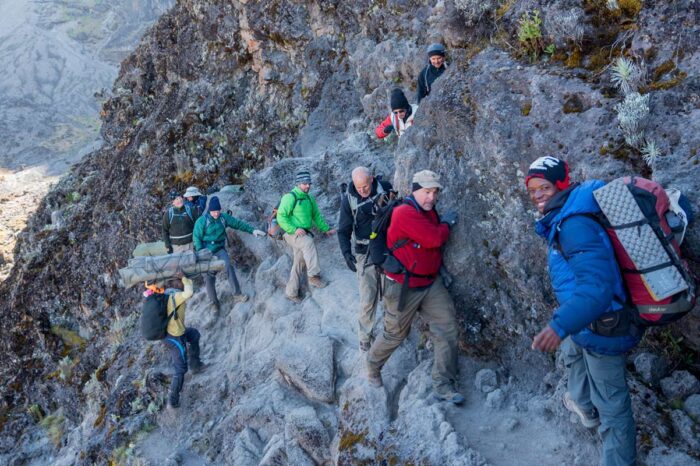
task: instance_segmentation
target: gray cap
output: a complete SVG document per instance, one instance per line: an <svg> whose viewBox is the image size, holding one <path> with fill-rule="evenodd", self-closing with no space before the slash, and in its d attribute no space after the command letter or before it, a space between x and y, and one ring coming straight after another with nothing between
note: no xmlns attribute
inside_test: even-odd
<svg viewBox="0 0 700 466"><path fill-rule="evenodd" d="M446 52L445 48L442 44L438 43L432 43L427 49L428 58L429 57L434 55L438 55L445 56Z"/></svg>
<svg viewBox="0 0 700 466"><path fill-rule="evenodd" d="M440 183L440 179L438 174L432 171L428 170L423 170L414 174L412 182L414 185L418 185L422 188L436 188L443 189L443 187Z"/></svg>
<svg viewBox="0 0 700 466"><path fill-rule="evenodd" d="M201 196L203 195L199 190L198 188L194 186L189 186L191 187L188 187L183 195L184 197L188 197Z"/></svg>

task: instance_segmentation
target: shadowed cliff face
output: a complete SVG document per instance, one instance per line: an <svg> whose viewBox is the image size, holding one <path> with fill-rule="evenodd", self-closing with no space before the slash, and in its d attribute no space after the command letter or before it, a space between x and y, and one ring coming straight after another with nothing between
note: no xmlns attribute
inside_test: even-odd
<svg viewBox="0 0 700 466"><path fill-rule="evenodd" d="M162 17L122 65L110 97L101 108L103 147L85 157L46 197L18 241L15 268L2 285L0 349L8 360L0 369L3 382L0 421L5 433L24 431L27 446L41 431L25 411L36 403L45 414L61 411L63 429L73 436L59 438L55 447L79 461L104 461L154 417L130 404L138 396L155 403L164 381L142 375L156 360L151 345L146 352L134 326L138 313L139 291L118 289L116 274L137 242L158 240L160 215L169 189L246 182L247 194L231 201L237 215L258 225L289 186L296 167L309 166L315 175L314 191L327 218L334 219L338 205L337 187L357 163L374 164L379 172L394 173L394 184L405 193L415 170L430 168L441 174L446 185L438 209L457 209L461 217L447 252L447 264L457 279L452 291L457 301L467 352L502 365L505 376L523 380L518 390L546 391L557 385L551 362L526 350L531 336L545 324L555 304L546 278L545 249L532 228L535 217L524 192L524 174L531 160L547 153L568 159L577 178L609 178L640 172L685 191L697 208L700 107L697 52L698 6L691 2L660 2L641 10L607 14L597 2L509 2L502 7L472 8L472 2L238 2L183 0ZM329 438L321 442L336 453L304 450L315 460L348 460L356 443L379 452L387 445L374 427L395 419L400 427L432 410L407 394L402 387L425 388L419 371L409 377L398 369L388 400L358 398L357 383L340 384L357 375L349 335L334 335L331 381L337 386L334 400L383 407L375 420L332 406L318 409ZM276 397L277 389L262 383L269 374L288 371L266 360L245 367L246 356L267 348L271 322L289 311L263 282L282 283L288 269L278 245L261 248L239 242L260 298L233 319L244 334L230 335L202 317L214 341L248 337L246 348L234 348L220 363L222 372L242 372L216 392L230 405L250 401L243 392L256 387L265 396ZM619 53L644 57L651 108L643 130L668 154L649 169L638 152L624 146L614 108L623 98L611 85L607 64ZM421 104L412 127L401 140L375 141L372 129L387 113L388 90L400 84L413 103L414 78L425 62L424 45L440 38L450 50L450 67ZM257 460L273 449L281 421L275 412L258 416L239 412L228 426L237 434L255 418L257 433L234 439L214 429L218 449L244 442ZM517 41L517 26L524 13L536 9L542 11L544 44L556 43L556 53L533 52ZM644 409L641 433L669 445L680 441L651 408ZM682 332L691 347L699 348L697 315L660 337L677 339ZM317 323L298 316L278 328L312 336ZM685 247L695 267L700 242L697 227L692 227ZM325 242L329 270L343 268L333 241ZM318 298L317 306L336 306L351 317L347 299ZM339 296L356 286L352 277L336 275ZM581 34L565 27L569 10L576 12ZM78 427L96 441L83 449L76 440ZM449 459L470 457L470 464L480 464L479 454L461 450ZM41 457L54 447L34 444L25 450ZM418 449L398 449L398 458L419 459ZM672 361L681 361L687 354L662 347ZM11 436L0 438L0 454L12 448ZM415 444L416 438L394 434L399 445ZM332 327L322 309L320 329ZM279 453L290 461L293 447ZM418 356L405 357L412 368ZM659 334L649 342L659 348ZM223 459L208 453L208 462Z"/></svg>

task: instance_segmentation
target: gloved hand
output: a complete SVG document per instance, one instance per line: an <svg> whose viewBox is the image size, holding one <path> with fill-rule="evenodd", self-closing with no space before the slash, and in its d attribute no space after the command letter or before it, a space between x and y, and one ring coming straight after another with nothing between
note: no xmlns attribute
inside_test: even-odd
<svg viewBox="0 0 700 466"><path fill-rule="evenodd" d="M458 215L456 211L448 211L448 212L441 215L441 223L446 223L450 228L456 225L458 221Z"/></svg>
<svg viewBox="0 0 700 466"><path fill-rule="evenodd" d="M264 231L257 229L255 229L252 234L256 237L262 237L266 236L266 233Z"/></svg>
<svg viewBox="0 0 700 466"><path fill-rule="evenodd" d="M173 249L174 248L170 247L168 248L167 249L167 253L169 254L173 254Z"/></svg>
<svg viewBox="0 0 700 466"><path fill-rule="evenodd" d="M394 131L394 129L393 125L387 125L383 130L384 134L388 135Z"/></svg>
<svg viewBox="0 0 700 466"><path fill-rule="evenodd" d="M442 279L445 288L449 288L453 282L454 280L453 276L449 273L444 265L440 267L439 273Z"/></svg>
<svg viewBox="0 0 700 466"><path fill-rule="evenodd" d="M344 254L344 256L346 263L348 267L352 272L356 272L357 271L356 266L356 260L355 256L351 253L350 254L349 252Z"/></svg>

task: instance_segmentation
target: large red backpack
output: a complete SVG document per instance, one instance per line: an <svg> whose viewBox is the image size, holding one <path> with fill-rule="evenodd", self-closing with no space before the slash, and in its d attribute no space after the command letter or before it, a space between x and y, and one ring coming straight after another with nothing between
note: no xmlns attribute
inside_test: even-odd
<svg viewBox="0 0 700 466"><path fill-rule="evenodd" d="M669 196L660 184L647 179L636 177L625 177L614 180L593 193L602 211L601 221L609 236L632 304L637 311L639 323L645 326L665 325L682 317L694 307L696 299L696 284L686 262L682 257L677 237L678 231L675 225L677 218L670 208ZM673 224L674 228L669 225L669 221Z"/></svg>

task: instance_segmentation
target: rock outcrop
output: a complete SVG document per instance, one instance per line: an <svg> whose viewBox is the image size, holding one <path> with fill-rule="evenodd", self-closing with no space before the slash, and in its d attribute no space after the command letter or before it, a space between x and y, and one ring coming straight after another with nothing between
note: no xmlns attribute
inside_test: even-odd
<svg viewBox="0 0 700 466"><path fill-rule="evenodd" d="M111 98L102 106L104 147L86 157L49 193L21 236L16 250L17 264L2 286L0 350L8 357L1 368L0 459L59 463L123 462L240 464L413 463L442 464L508 464L516 454L526 464L591 464L597 441L571 422L560 401L565 387L562 368L528 349L531 336L545 324L555 304L546 277L544 247L533 231L534 215L522 186L529 161L542 154L557 154L569 160L577 179L641 173L682 189L697 209L700 111L697 37L700 7L694 2L626 2L612 11L605 1L459 1L315 2L182 0L148 33L137 50L124 61ZM394 354L384 370L385 389L371 389L364 381L355 332L356 283L338 253L335 238L318 238L324 275L331 283L296 306L285 300L282 288L291 264L282 243L232 233L232 246L250 302L235 305L223 278L218 279L225 311L216 320L201 288L190 302L188 321L203 332L203 357L212 364L205 374L188 377L178 418L160 412L168 371L159 346L141 341L134 327L138 312L139 292L118 289L115 274L137 242L157 239L160 214L170 187L244 184L244 193L221 193L222 203L238 217L258 226L291 185L295 169L309 167L314 179L313 191L326 218L334 219L339 204L338 187L356 164L371 165L405 193L415 170L430 168L440 173L446 185L438 207L461 212L446 255L462 329L461 384L468 401L463 411L430 399L430 353L416 331ZM633 376L631 381L641 456L654 464L697 464L696 420ZM399 84L410 96L427 42L445 41L452 63L417 111L414 126L399 140L375 140L372 129L386 115L388 90ZM652 102L643 130L665 155L647 166L638 150L627 146L617 125L615 107L624 97L611 84L608 66L617 55L636 57L648 74L638 87ZM652 332L643 343L646 351L663 351L672 368L687 363L687 352L700 348L697 313L676 326ZM518 41L517 28L539 10L542 41ZM697 270L700 229L690 228L684 249ZM63 226L45 228L58 210ZM692 410L694 393L683 392Z"/></svg>

